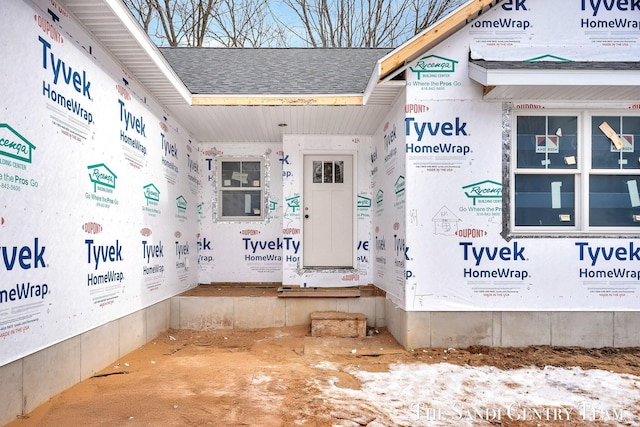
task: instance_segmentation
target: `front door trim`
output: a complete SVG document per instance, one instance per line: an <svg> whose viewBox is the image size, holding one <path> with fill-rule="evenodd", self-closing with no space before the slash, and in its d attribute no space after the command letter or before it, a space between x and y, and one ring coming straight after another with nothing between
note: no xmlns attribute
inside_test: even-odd
<svg viewBox="0 0 640 427"><path fill-rule="evenodd" d="M357 272L357 253L355 243L357 240L357 208L355 200L357 193L357 155L356 151L348 150L317 150L302 150L301 153L302 174L301 191L302 196L301 205L301 244L303 248L299 272L345 272L352 273ZM305 265L305 253L304 249L305 229L305 199L305 179L307 179L307 171L305 167L305 160L307 156L325 156L329 157L336 156L347 156L351 157L351 200L350 204L351 208L351 227L352 231L351 244L352 247L351 266L311 266Z"/></svg>

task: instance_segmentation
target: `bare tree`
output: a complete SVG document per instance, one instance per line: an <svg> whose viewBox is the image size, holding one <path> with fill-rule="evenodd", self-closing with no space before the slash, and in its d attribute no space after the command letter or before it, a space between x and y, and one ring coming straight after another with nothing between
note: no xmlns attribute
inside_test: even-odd
<svg viewBox="0 0 640 427"><path fill-rule="evenodd" d="M150 0L124 0L124 4L128 7L130 11L142 27L144 31L148 34L150 34L150 25L154 14L152 5Z"/></svg>
<svg viewBox="0 0 640 427"><path fill-rule="evenodd" d="M214 44L227 47L250 47L279 46L284 45L283 38L271 19L270 12L267 0L218 0L211 16L212 23L207 32L209 38Z"/></svg>
<svg viewBox="0 0 640 427"><path fill-rule="evenodd" d="M123 0L144 29L158 45L181 46L201 46L207 44L228 47L306 46L315 47L395 47L426 28L466 0Z"/></svg>
<svg viewBox="0 0 640 427"><path fill-rule="evenodd" d="M291 12L283 16L294 16L296 20L282 18L278 19L279 23L285 26L298 41L312 47L394 47L421 31L465 0L281 0L281 3Z"/></svg>
<svg viewBox="0 0 640 427"><path fill-rule="evenodd" d="M173 46L185 45L190 46L202 46L206 38L213 7L216 0L123 0L146 32L160 44L166 44Z"/></svg>
<svg viewBox="0 0 640 427"><path fill-rule="evenodd" d="M413 0L410 6L413 17L411 20L415 23L413 31L414 35L421 32L445 16L463 3L461 0L443 0L439 1L427 0Z"/></svg>

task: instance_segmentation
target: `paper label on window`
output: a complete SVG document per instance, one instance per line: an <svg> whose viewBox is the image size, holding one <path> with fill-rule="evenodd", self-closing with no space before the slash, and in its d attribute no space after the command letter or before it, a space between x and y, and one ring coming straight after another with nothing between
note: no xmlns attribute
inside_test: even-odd
<svg viewBox="0 0 640 427"><path fill-rule="evenodd" d="M556 135L536 135L536 153L559 153L559 137Z"/></svg>
<svg viewBox="0 0 640 427"><path fill-rule="evenodd" d="M561 190L562 182L552 182L551 185L552 207L552 209L560 209L561 207Z"/></svg>
<svg viewBox="0 0 640 427"><path fill-rule="evenodd" d="M238 181L239 181L244 184L247 184L248 182L248 173L234 172L232 174L232 179Z"/></svg>
<svg viewBox="0 0 640 427"><path fill-rule="evenodd" d="M245 214L250 214L251 212L251 195L247 194L245 194L245 205L244 210Z"/></svg>
<svg viewBox="0 0 640 427"><path fill-rule="evenodd" d="M631 181L627 181L627 184L630 198L631 204L632 207L636 207L640 206L640 197L638 191L637 181L635 180L629 180Z"/></svg>
<svg viewBox="0 0 640 427"><path fill-rule="evenodd" d="M598 128L609 138L616 148L617 150L621 150L624 146L624 142L622 140L611 127L607 122L603 122Z"/></svg>
<svg viewBox="0 0 640 427"><path fill-rule="evenodd" d="M634 136L632 135L624 134L623 136L622 134L620 139L623 143L622 148L618 149L613 143L610 147L610 152L633 152L634 150Z"/></svg>

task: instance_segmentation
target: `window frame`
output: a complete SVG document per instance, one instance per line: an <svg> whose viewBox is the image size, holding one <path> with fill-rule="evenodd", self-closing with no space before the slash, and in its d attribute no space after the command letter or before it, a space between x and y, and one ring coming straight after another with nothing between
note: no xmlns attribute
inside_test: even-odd
<svg viewBox="0 0 640 427"><path fill-rule="evenodd" d="M249 221L253 222L266 220L266 180L265 159L260 156L243 156L239 157L229 156L222 156L218 158L216 199L217 201L217 213L216 217L218 221L223 221L240 222ZM257 215L224 215L224 204L225 194L255 192L259 192L259 201L260 213ZM245 186L225 185L225 179L224 174L225 172L224 163L241 163L238 173L243 174L242 164L247 163L259 163L259 186L247 185ZM250 208L255 211L255 207Z"/></svg>
<svg viewBox="0 0 640 427"><path fill-rule="evenodd" d="M637 226L624 225L620 226L590 226L590 181L593 176L636 176L640 181L640 162L633 168L594 168L592 160L592 148L594 132L601 132L598 128L592 129L593 117L601 116L614 117L640 117L637 112L620 109L592 109L558 108L539 110L512 110L510 123L512 131L509 140L510 144L508 169L509 184L508 209L504 209L508 216L509 234L513 236L585 236L589 237L637 234L640 230L640 220ZM577 118L577 129L576 168L544 168L518 167L518 118L524 116L539 116L546 117L573 116ZM565 175L574 177L574 224L569 226L555 225L534 226L530 225L517 225L516 210L516 176L536 176ZM634 152L638 152L635 144L640 144L640 140L634 140ZM638 206L638 215L640 215L640 206Z"/></svg>

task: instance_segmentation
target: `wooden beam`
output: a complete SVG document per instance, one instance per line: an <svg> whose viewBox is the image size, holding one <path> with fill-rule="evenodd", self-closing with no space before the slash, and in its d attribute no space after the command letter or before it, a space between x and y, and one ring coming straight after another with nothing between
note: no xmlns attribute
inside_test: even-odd
<svg viewBox="0 0 640 427"><path fill-rule="evenodd" d="M483 86L483 96L485 96L491 92L497 86L493 85L490 85L492 86Z"/></svg>
<svg viewBox="0 0 640 427"><path fill-rule="evenodd" d="M196 95L192 95L192 105L199 106L298 106L315 106L359 106L363 105L363 95L329 95L325 96L309 95L273 96L234 96Z"/></svg>
<svg viewBox="0 0 640 427"><path fill-rule="evenodd" d="M453 33L464 27L468 21L477 15L485 8L497 2L496 0L475 0L449 16L411 41L406 45L395 50L394 53L383 61L380 66L380 81L388 75L406 62L414 59L414 57L441 42Z"/></svg>

